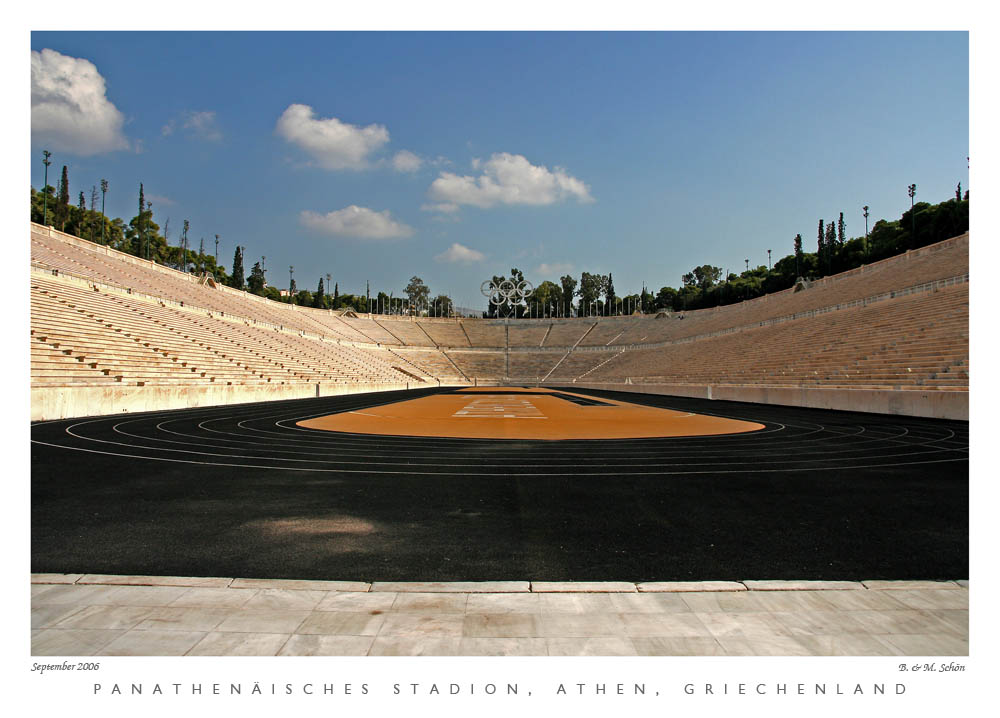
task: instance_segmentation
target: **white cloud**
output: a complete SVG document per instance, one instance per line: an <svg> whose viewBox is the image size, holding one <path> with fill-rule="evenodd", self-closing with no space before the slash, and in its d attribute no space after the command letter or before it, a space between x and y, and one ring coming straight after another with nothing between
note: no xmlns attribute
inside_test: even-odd
<svg viewBox="0 0 1000 718"><path fill-rule="evenodd" d="M458 263L471 263L481 261L486 258L484 254L476 250L464 246L458 243L453 243L446 251L436 256L435 260L439 262Z"/></svg>
<svg viewBox="0 0 1000 718"><path fill-rule="evenodd" d="M573 265L569 263L541 263L536 269L537 273L548 277L552 275L556 277L571 273L573 270Z"/></svg>
<svg viewBox="0 0 1000 718"><path fill-rule="evenodd" d="M156 205L161 205L172 206L177 203L169 197L147 193L145 195L146 200Z"/></svg>
<svg viewBox="0 0 1000 718"><path fill-rule="evenodd" d="M291 104L278 119L275 130L278 135L309 153L315 162L326 169L359 169L367 167L369 155L378 150L389 141L389 132L384 126L375 124L361 127L345 123L336 118L316 118L312 107L301 104Z"/></svg>
<svg viewBox="0 0 1000 718"><path fill-rule="evenodd" d="M432 203L428 204L422 204L421 209L425 211L440 212L448 214L455 213L460 209L458 205L453 203Z"/></svg>
<svg viewBox="0 0 1000 718"><path fill-rule="evenodd" d="M408 150L401 150L395 154L392 160L392 164L394 169L399 172L416 172L422 165L424 160L414 153Z"/></svg>
<svg viewBox="0 0 1000 718"><path fill-rule="evenodd" d="M300 222L306 227L316 231L336 236L353 237L371 239L387 239L409 237L414 233L414 228L393 219L388 210L377 212L368 208L352 205L343 209L323 214L306 210L300 213Z"/></svg>
<svg viewBox="0 0 1000 718"><path fill-rule="evenodd" d="M486 209L500 204L509 205L547 205L573 198L582 203L593 201L587 185L557 166L552 172L546 167L532 165L524 156L507 153L494 153L488 161L473 160L473 168L483 170L478 177L462 176L449 172L442 172L429 188L427 196L445 205L471 205Z"/></svg>
<svg viewBox="0 0 1000 718"><path fill-rule="evenodd" d="M220 141L223 136L216 123L216 111L189 111L183 113L181 117L180 126L188 135L204 141ZM170 136L177 130L178 124L177 119L171 119L161 130L162 136Z"/></svg>
<svg viewBox="0 0 1000 718"><path fill-rule="evenodd" d="M222 139L222 134L216 124L216 115L215 111L186 112L183 128L187 130L197 138L209 141L216 141Z"/></svg>
<svg viewBox="0 0 1000 718"><path fill-rule="evenodd" d="M125 116L107 99L105 81L94 64L85 59L67 56L50 49L31 52L31 120L33 140L46 144L49 149L87 156L118 150L129 149L129 142L122 131Z"/></svg>

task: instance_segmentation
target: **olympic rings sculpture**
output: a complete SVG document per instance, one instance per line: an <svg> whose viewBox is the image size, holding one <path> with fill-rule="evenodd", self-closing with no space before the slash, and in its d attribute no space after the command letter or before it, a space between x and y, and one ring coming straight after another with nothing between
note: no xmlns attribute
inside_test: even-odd
<svg viewBox="0 0 1000 718"><path fill-rule="evenodd" d="M513 303L519 303L532 295L534 286L527 280L523 280L515 284L512 280L506 279L496 285L492 280L485 280L481 286L481 293L490 300L491 305L498 306L509 301Z"/></svg>

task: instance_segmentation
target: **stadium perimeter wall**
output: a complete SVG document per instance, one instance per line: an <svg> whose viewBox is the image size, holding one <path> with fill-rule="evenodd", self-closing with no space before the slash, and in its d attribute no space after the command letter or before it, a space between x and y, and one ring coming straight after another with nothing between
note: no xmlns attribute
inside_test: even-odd
<svg viewBox="0 0 1000 718"><path fill-rule="evenodd" d="M419 382L392 384L359 384L309 383L267 386L257 385L248 386L234 385L219 386L69 387L31 387L31 421L39 421L153 411L333 396L337 395L426 388L440 386L466 386L466 384Z"/></svg>
<svg viewBox="0 0 1000 718"><path fill-rule="evenodd" d="M876 390L811 387L776 387L741 385L674 385L578 382L571 385L576 388L651 394L801 407L969 421L969 396L967 391ZM553 386L570 386L565 382L547 382Z"/></svg>

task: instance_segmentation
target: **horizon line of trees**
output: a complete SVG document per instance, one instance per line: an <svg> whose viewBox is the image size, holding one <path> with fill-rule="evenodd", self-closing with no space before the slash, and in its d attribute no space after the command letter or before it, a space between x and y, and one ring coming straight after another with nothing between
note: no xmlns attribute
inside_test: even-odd
<svg viewBox="0 0 1000 718"><path fill-rule="evenodd" d="M702 265L683 275L679 287L664 286L654 295L645 285L640 292L621 296L615 293L612 275L582 273L579 280L566 274L556 283L546 279L523 304L505 300L497 305L491 304L483 317L538 317L605 316L666 311L679 312L736 303L793 287L799 279L810 280L843 272L962 234L969 230L969 191L963 193L959 183L954 197L936 204L916 202L896 220L879 219L866 235L848 238L843 211L835 221L818 220L816 252L804 252L802 234L797 234L792 241L792 252L771 264L752 267L748 258L744 271L737 274L709 264ZM524 275L513 267L509 278L516 284ZM507 278L494 276L493 281L497 284Z"/></svg>
<svg viewBox="0 0 1000 718"><path fill-rule="evenodd" d="M682 311L731 304L790 288L800 279L811 279L839 273L961 234L969 229L969 191L963 194L959 183L954 198L935 204L913 201L916 187L910 185L911 208L894 221L878 220L866 235L848 238L843 211L835 222L818 219L816 252L805 252L801 233L792 240L792 252L769 265L751 268L747 258L745 270L738 274L706 263L681 276L680 287L663 286L655 295L644 285L641 292L617 296L612 276L582 272L578 280L570 275L561 276L558 283L546 279L523 301L500 297L489 303L483 317L541 317L604 316L665 311ZM57 188L47 184L42 192L31 186L30 213L33 222L54 226L60 231L183 271L212 276L216 282L276 301L325 309L350 309L364 313L453 316L455 303L444 293L432 298L430 290L418 276L413 276L400 296L380 290L373 298L369 284L365 295L341 294L337 282L330 293L331 273L320 277L316 292L296 288L293 265L289 267L289 290L280 290L267 283L263 257L244 275L244 246L236 245L230 274L218 263L216 254L206 254L202 236L197 253L189 247L190 222L185 218L177 247L169 245L169 217L161 228L153 219L152 203L146 200L140 182L137 213L127 223L120 218L108 218L102 210L108 182L100 180L101 210L97 209L98 187L94 185L87 196L80 190L76 206L70 202L68 169L64 164ZM523 271L512 267L509 279L517 285L524 281ZM494 275L492 281L496 287L508 278ZM217 253L220 238L214 235Z"/></svg>

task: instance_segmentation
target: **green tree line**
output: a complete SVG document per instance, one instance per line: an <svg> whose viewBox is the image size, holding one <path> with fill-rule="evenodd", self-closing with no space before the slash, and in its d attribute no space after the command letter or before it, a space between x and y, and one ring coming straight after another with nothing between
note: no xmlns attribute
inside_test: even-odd
<svg viewBox="0 0 1000 718"><path fill-rule="evenodd" d="M655 295L643 286L641 292L620 296L615 293L612 276L583 272L578 280L567 275L558 282L543 281L526 302L516 305L507 302L490 308L483 316L538 317L623 315L637 312L682 311L731 304L793 287L799 278L814 279L843 272L962 234L969 229L969 192L963 194L959 184L954 198L935 204L916 202L896 220L878 219L867 234L849 238L843 212L834 220L818 219L815 252L805 252L801 233L792 238L792 252L768 266L750 266L749 259L743 272L735 273L707 264L696 267L682 276L680 286L662 286ZM515 268L511 270L511 279L522 278L521 272ZM505 277L492 277L495 285Z"/></svg>

